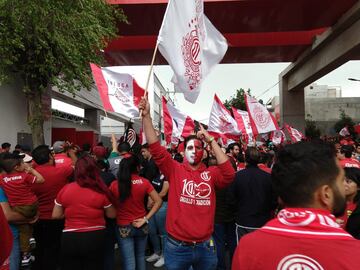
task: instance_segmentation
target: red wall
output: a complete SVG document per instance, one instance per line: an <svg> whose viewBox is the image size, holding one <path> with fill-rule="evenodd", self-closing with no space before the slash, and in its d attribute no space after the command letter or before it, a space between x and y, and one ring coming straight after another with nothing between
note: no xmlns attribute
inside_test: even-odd
<svg viewBox="0 0 360 270"><path fill-rule="evenodd" d="M91 145L92 146L96 145L99 136L92 131L78 131L77 132L75 128L52 128L52 144L56 141L68 141L72 143L74 143L82 147L83 144L87 143Z"/></svg>

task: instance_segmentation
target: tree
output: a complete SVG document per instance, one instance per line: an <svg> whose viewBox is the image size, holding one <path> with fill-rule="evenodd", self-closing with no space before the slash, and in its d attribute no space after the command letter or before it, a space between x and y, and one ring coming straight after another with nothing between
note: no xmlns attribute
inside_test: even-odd
<svg viewBox="0 0 360 270"><path fill-rule="evenodd" d="M338 111L340 111L340 120L339 120L334 124L334 128L337 133L339 133L342 128L347 127L351 135L353 136L355 135L354 126L355 124L350 116L348 116L342 108Z"/></svg>
<svg viewBox="0 0 360 270"><path fill-rule="evenodd" d="M321 133L319 129L317 128L316 123L313 119L312 121L312 117L309 113L307 116L308 117L305 121L305 136L308 138L312 139L319 138Z"/></svg>
<svg viewBox="0 0 360 270"><path fill-rule="evenodd" d="M229 99L230 100L225 100L224 104L227 109L231 111L231 107L236 107L234 108L242 110L246 111L245 96L245 94L251 95L251 90L249 89L246 91L242 88L236 90L236 94Z"/></svg>
<svg viewBox="0 0 360 270"><path fill-rule="evenodd" d="M99 51L106 47L107 41L115 37L118 30L117 23L127 21L124 13L119 9L107 4L105 0L66 0L58 1L38 0L24 1L0 0L0 82L7 82L20 79L23 84L23 92L26 98L28 107L28 122L32 132L33 146L44 143L43 127L44 119L42 111L42 97L45 91L55 86L61 91L66 91L74 93L82 88L90 89L92 80L89 63L93 62L99 64L103 64L103 54Z"/></svg>

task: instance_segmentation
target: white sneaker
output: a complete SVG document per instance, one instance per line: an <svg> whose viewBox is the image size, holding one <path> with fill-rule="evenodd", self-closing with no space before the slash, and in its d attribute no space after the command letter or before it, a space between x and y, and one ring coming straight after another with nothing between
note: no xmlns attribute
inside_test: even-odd
<svg viewBox="0 0 360 270"><path fill-rule="evenodd" d="M162 255L159 260L154 264L154 267L159 268L159 267L163 267L164 265L164 258Z"/></svg>
<svg viewBox="0 0 360 270"><path fill-rule="evenodd" d="M160 259L161 255L160 257L159 255L155 253L153 254L145 260L148 262L154 262Z"/></svg>

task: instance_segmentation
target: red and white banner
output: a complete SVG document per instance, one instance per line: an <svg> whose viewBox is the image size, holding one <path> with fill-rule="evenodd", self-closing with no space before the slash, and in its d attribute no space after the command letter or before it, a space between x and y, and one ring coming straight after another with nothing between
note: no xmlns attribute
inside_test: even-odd
<svg viewBox="0 0 360 270"><path fill-rule="evenodd" d="M139 117L138 105L141 99L144 94L144 89L139 86L133 77L129 74L116 72L116 67L103 67L101 68L94 64L90 64L94 80L98 89L104 108L104 110L118 113L130 118L134 118Z"/></svg>
<svg viewBox="0 0 360 270"><path fill-rule="evenodd" d="M276 121L271 115L264 105L260 104L256 99L248 95L245 95L245 101L247 109L248 112L250 117L250 121L254 135L271 132L271 131L279 129L278 125Z"/></svg>
<svg viewBox="0 0 360 270"><path fill-rule="evenodd" d="M247 111L240 110L233 107L232 108L233 114L236 121L238 125L238 129L241 131L242 135L242 140L246 142L246 144L250 145L254 145L255 144L255 140L253 132L251 126L249 115Z"/></svg>
<svg viewBox="0 0 360 270"><path fill-rule="evenodd" d="M213 104L210 115L209 120L208 128L208 132L212 134L216 137L225 137L225 139L231 139L238 140L242 132L238 128L237 123L230 113L222 103L215 93Z"/></svg>
<svg viewBox="0 0 360 270"><path fill-rule="evenodd" d="M164 130L166 143L169 144L173 142L177 139L183 138L191 135L194 131L195 126L193 120L188 116L182 112L166 101L166 100L163 96L162 100L163 110Z"/></svg>
<svg viewBox="0 0 360 270"><path fill-rule="evenodd" d="M274 145L279 145L283 143L285 141L286 137L284 131L280 129L281 130L276 130L271 132L270 136L270 140L272 141Z"/></svg>
<svg viewBox="0 0 360 270"><path fill-rule="evenodd" d="M159 32L158 40L159 50L171 67L174 73L172 80L176 90L183 92L185 99L191 103L195 103L200 92L200 87L203 80L210 72L212 68L221 61L227 50L227 42L220 32L215 28L204 14L204 7L203 0L194 0L190 1L178 0L169 0L160 31Z"/></svg>
<svg viewBox="0 0 360 270"><path fill-rule="evenodd" d="M350 134L350 133L347 127L345 127L341 129L339 133L339 135L343 136L344 137L351 135Z"/></svg>
<svg viewBox="0 0 360 270"><path fill-rule="evenodd" d="M290 136L292 142L298 142L305 138L305 136L299 131L287 124L284 125L288 132Z"/></svg>

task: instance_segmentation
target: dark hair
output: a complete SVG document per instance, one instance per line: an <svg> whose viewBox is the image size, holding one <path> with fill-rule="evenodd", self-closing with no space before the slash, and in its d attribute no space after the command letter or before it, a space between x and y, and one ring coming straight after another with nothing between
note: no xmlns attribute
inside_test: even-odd
<svg viewBox="0 0 360 270"><path fill-rule="evenodd" d="M260 154L256 147L248 147L245 152L245 162L248 164L253 165L257 165L260 161Z"/></svg>
<svg viewBox="0 0 360 270"><path fill-rule="evenodd" d="M235 142L234 143L230 143L227 148L226 151L226 153L230 153L230 150L234 150L234 147L237 146L238 146L240 150L241 147L240 144Z"/></svg>
<svg viewBox="0 0 360 270"><path fill-rule="evenodd" d="M346 178L350 179L357 184L358 190L360 189L360 170L359 168L351 167L349 168L345 167L344 170ZM355 202L359 201L360 197L360 192L358 191L354 199L354 203Z"/></svg>
<svg viewBox="0 0 360 270"><path fill-rule="evenodd" d="M94 159L88 154L84 154L84 155L80 157L77 161L75 165L74 176L75 180L81 187L90 189L101 194L104 194L114 205L116 202L112 194L105 184L101 179L100 175L100 171Z"/></svg>
<svg viewBox="0 0 360 270"><path fill-rule="evenodd" d="M22 150L22 146L19 144L18 143L15 147L15 149L19 149Z"/></svg>
<svg viewBox="0 0 360 270"><path fill-rule="evenodd" d="M320 142L301 142L291 145L287 145L278 152L276 156L276 161L272 169L272 179L275 190L286 206L293 207L308 207L313 201L313 195L317 188L326 184L334 186L336 178L339 173L339 168L336 162L335 153L335 147L331 144Z"/></svg>
<svg viewBox="0 0 360 270"><path fill-rule="evenodd" d="M142 149L149 149L149 147L148 143L146 143L142 145L141 148Z"/></svg>
<svg viewBox="0 0 360 270"><path fill-rule="evenodd" d="M123 202L130 196L131 192L131 188L132 184L131 179L131 174L133 173L137 173L138 171L138 167L140 164L139 158L135 155L129 154L128 156L124 157L121 161L119 165L119 168L117 176L118 180L118 187L120 196L119 197L120 202Z"/></svg>
<svg viewBox="0 0 360 270"><path fill-rule="evenodd" d="M34 161L39 165L42 165L48 163L50 159L51 150L50 150L48 145L41 145L37 147L32 151L32 156Z"/></svg>
<svg viewBox="0 0 360 270"><path fill-rule="evenodd" d="M183 161L183 157L180 153L176 153L173 158L174 160L180 163L184 162Z"/></svg>
<svg viewBox="0 0 360 270"><path fill-rule="evenodd" d="M117 148L118 152L121 153L126 152L130 152L131 147L129 143L126 141L119 143L118 147Z"/></svg>
<svg viewBox="0 0 360 270"><path fill-rule="evenodd" d="M10 148L11 146L11 144L7 142L6 142L2 144L1 147L1 148L5 149L6 148Z"/></svg>
<svg viewBox="0 0 360 270"><path fill-rule="evenodd" d="M343 145L342 147L341 145L341 149L340 152L343 153L346 158L350 158L352 157L352 153L354 149L351 145Z"/></svg>
<svg viewBox="0 0 360 270"><path fill-rule="evenodd" d="M187 143L191 140L195 139L200 141L203 148L204 146L204 142L195 135L189 135L189 136L185 138L184 143L184 150L186 149Z"/></svg>

